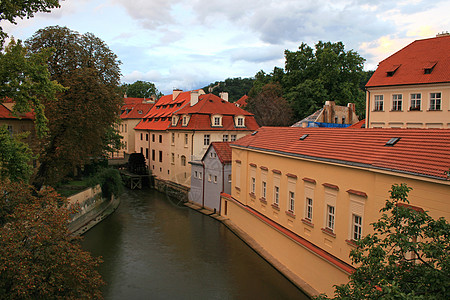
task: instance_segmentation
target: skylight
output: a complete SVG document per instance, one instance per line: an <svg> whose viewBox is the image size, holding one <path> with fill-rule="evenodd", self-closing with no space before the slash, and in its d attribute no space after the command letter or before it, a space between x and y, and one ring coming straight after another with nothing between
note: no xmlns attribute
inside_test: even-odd
<svg viewBox="0 0 450 300"><path fill-rule="evenodd" d="M310 134L306 134L302 135L299 139L300 140L305 140L308 136Z"/></svg>
<svg viewBox="0 0 450 300"><path fill-rule="evenodd" d="M255 131L251 133L252 136L256 135L258 132L259 131Z"/></svg>
<svg viewBox="0 0 450 300"><path fill-rule="evenodd" d="M395 138L391 138L385 145L386 146L393 146L402 138L398 137L393 137Z"/></svg>

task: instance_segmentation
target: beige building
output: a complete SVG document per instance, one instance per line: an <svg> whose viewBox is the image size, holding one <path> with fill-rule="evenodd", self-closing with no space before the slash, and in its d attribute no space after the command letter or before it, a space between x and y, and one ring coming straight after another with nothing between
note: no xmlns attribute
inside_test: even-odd
<svg viewBox="0 0 450 300"><path fill-rule="evenodd" d="M201 95L198 99L194 98L189 105L174 113L172 117L169 129L168 127L170 148L170 175L169 180L183 186L190 187L191 179L191 165L188 161L200 161L212 142L235 141L259 128L252 114L242 109L227 101L228 98L226 93L222 93L220 98L212 94ZM209 177L204 180L212 180Z"/></svg>
<svg viewBox="0 0 450 300"><path fill-rule="evenodd" d="M359 119L355 111L355 103L348 103L347 106L340 106L335 104L335 101L326 101L322 109L318 110L313 114L294 124L293 127L322 127L320 123L337 124L343 125L342 127L348 126L357 123Z"/></svg>
<svg viewBox="0 0 450 300"><path fill-rule="evenodd" d="M247 136L232 144L232 182L231 195L222 194L221 214L245 236L251 239L257 250L306 292L312 295L324 292L331 296L334 284L345 283L353 269L348 253L355 247L354 241L371 232L371 224L380 217L379 211L389 196L388 192L393 184L405 183L414 189L409 194L410 206L426 209L433 218L441 217L450 218L450 181L445 173L450 167L450 130L376 129L359 129L345 128L338 130L326 128L290 128L262 127L257 132Z"/></svg>
<svg viewBox="0 0 450 300"><path fill-rule="evenodd" d="M415 41L409 45L379 63L378 68L366 85L366 128L450 128L450 35L444 34L433 38Z"/></svg>

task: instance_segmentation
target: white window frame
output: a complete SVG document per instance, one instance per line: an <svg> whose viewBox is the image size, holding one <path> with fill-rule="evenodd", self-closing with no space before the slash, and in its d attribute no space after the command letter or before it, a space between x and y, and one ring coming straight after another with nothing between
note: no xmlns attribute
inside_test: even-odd
<svg viewBox="0 0 450 300"><path fill-rule="evenodd" d="M224 134L223 137L223 142L228 142L229 135L228 134Z"/></svg>
<svg viewBox="0 0 450 300"><path fill-rule="evenodd" d="M182 126L187 126L189 121L188 118L188 116L187 115L183 115L182 120Z"/></svg>
<svg viewBox="0 0 450 300"><path fill-rule="evenodd" d="M230 140L231 141L236 141L237 137L237 135L233 135L232 133Z"/></svg>
<svg viewBox="0 0 450 300"><path fill-rule="evenodd" d="M275 185L274 188L274 200L273 204L277 206L279 206L279 190L280 190L279 186Z"/></svg>
<svg viewBox="0 0 450 300"><path fill-rule="evenodd" d="M265 199L266 199L267 183L266 181L262 181L262 198Z"/></svg>
<svg viewBox="0 0 450 300"><path fill-rule="evenodd" d="M288 211L292 213L296 212L295 211L295 192L293 191L289 191L288 194Z"/></svg>
<svg viewBox="0 0 450 300"><path fill-rule="evenodd" d="M185 140L184 138L185 145L188 145L188 135L186 132L185 136Z"/></svg>
<svg viewBox="0 0 450 300"><path fill-rule="evenodd" d="M256 179L255 177L251 177L250 186L251 193L255 194L256 186Z"/></svg>
<svg viewBox="0 0 450 300"><path fill-rule="evenodd" d="M430 93L430 103L429 110L435 111L439 111L442 110L442 93L438 92L433 92L435 93ZM439 94L439 98L438 96Z"/></svg>
<svg viewBox="0 0 450 300"><path fill-rule="evenodd" d="M403 99L402 94L393 94L392 97L392 111L402 111L403 107Z"/></svg>
<svg viewBox="0 0 450 300"><path fill-rule="evenodd" d="M352 240L356 241L361 239L362 237L362 216L360 216L356 214L352 214Z"/></svg>
<svg viewBox="0 0 450 300"><path fill-rule="evenodd" d="M410 96L410 111L413 110L413 111L416 110L420 111L421 109L421 103L422 105L421 97L421 93L411 93ZM418 109L415 108L419 107L418 108Z"/></svg>
<svg viewBox="0 0 450 300"><path fill-rule="evenodd" d="M209 146L210 142L210 135L208 134L204 134L204 146Z"/></svg>
<svg viewBox="0 0 450 300"><path fill-rule="evenodd" d="M305 215L305 219L312 221L313 217L313 199L308 197L306 197L306 204Z"/></svg>
<svg viewBox="0 0 450 300"><path fill-rule="evenodd" d="M384 96L382 95L374 95L374 111L384 111Z"/></svg>
<svg viewBox="0 0 450 300"><path fill-rule="evenodd" d="M327 205L326 212L326 228L333 232L334 232L335 224L335 206L331 205Z"/></svg>

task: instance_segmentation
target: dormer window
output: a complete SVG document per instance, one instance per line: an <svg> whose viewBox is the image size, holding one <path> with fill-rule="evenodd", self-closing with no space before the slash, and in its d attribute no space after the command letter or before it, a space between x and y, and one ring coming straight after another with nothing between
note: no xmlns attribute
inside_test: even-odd
<svg viewBox="0 0 450 300"><path fill-rule="evenodd" d="M244 116L237 116L236 119L236 127L245 127L245 121Z"/></svg>
<svg viewBox="0 0 450 300"><path fill-rule="evenodd" d="M218 127L222 126L222 116L220 115L213 115L211 119L212 125L214 127Z"/></svg>
<svg viewBox="0 0 450 300"><path fill-rule="evenodd" d="M431 74L434 68L437 63L438 62L431 62L427 63L424 67L424 74Z"/></svg>
<svg viewBox="0 0 450 300"><path fill-rule="evenodd" d="M142 114L144 112L142 110L138 110L138 114Z"/></svg>
<svg viewBox="0 0 450 300"><path fill-rule="evenodd" d="M387 76L388 77L392 77L400 66L401 65L392 65L391 67L386 70Z"/></svg>
<svg viewBox="0 0 450 300"><path fill-rule="evenodd" d="M182 126L187 126L189 121L189 117L186 115L185 114L182 118Z"/></svg>
<svg viewBox="0 0 450 300"><path fill-rule="evenodd" d="M172 126L176 126L178 121L178 117L176 116L172 116Z"/></svg>

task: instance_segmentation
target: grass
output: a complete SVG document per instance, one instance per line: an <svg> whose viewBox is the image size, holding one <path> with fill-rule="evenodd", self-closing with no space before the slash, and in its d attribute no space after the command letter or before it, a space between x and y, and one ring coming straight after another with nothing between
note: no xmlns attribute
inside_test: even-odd
<svg viewBox="0 0 450 300"><path fill-rule="evenodd" d="M56 191L60 194L65 197L69 197L89 187L89 186L86 179L82 179L84 180L75 180L59 185L56 189Z"/></svg>

